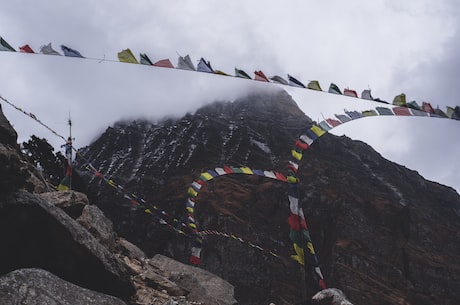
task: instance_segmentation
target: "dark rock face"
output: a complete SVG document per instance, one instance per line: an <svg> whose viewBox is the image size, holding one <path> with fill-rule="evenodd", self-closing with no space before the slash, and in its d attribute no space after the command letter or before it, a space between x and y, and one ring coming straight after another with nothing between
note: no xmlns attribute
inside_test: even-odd
<svg viewBox="0 0 460 305"><path fill-rule="evenodd" d="M453 189L425 180L417 173L383 159L365 144L342 138L338 141L333 137L327 137L306 153L309 162L305 165L303 182L305 186L304 199L312 204L306 208L311 224L316 226L315 240L323 261L325 274L329 274L329 286L341 288L353 304L437 304L457 304L460 299L458 277L460 273L459 255L460 251L460 236L456 232L460 229L459 216L460 198Z"/></svg>
<svg viewBox="0 0 460 305"><path fill-rule="evenodd" d="M127 299L133 294L134 290L129 280L129 272L125 265L98 242L89 232L79 225L63 211L34 195L26 192L19 192L4 202L0 202L0 240L3 248L9 251L0 251L0 274L4 274L13 270L30 266L37 267L47 270L64 279L83 287Z"/></svg>
<svg viewBox="0 0 460 305"><path fill-rule="evenodd" d="M7 119L3 114L1 104L0 107L0 143L1 143L5 145L16 146L17 137L17 133L16 132Z"/></svg>
<svg viewBox="0 0 460 305"><path fill-rule="evenodd" d="M341 289L353 304L460 304L460 234L460 197L453 189L425 180L417 173L384 159L365 143L326 134L307 150L301 163L301 205L306 215L310 233L328 286ZM255 95L228 103L215 103L177 120L171 119L156 125L148 122L120 123L109 129L94 143L81 151L100 171L181 220L186 221L185 204L187 187L204 170L225 165L246 165L252 168L284 171L295 140L311 123L285 92L267 95ZM302 297L300 268L289 256L293 253L287 222L289 211L285 184L255 176L233 175L219 178L207 183L200 191L195 210L195 217L200 229L212 229L235 234L278 253L281 259L274 258L234 240L211 236L206 239L203 247L201 267L222 277L235 286L235 298L243 304L296 304ZM159 253L187 263L191 241L175 234L116 194L100 180L88 175L92 185L91 201L97 204L112 220L118 233L138 246L150 256ZM306 294L310 298L319 290L307 277Z"/></svg>
<svg viewBox="0 0 460 305"><path fill-rule="evenodd" d="M54 304L59 305L122 305L126 303L117 298L92 291L67 282L44 270L31 268L33 269L19 269L0 277L0 304L5 305L25 304L32 305Z"/></svg>
<svg viewBox="0 0 460 305"><path fill-rule="evenodd" d="M26 181L29 177L28 166L20 154L16 142L17 138L17 134L3 114L0 107L0 185L0 198L5 197L17 190L26 186Z"/></svg>

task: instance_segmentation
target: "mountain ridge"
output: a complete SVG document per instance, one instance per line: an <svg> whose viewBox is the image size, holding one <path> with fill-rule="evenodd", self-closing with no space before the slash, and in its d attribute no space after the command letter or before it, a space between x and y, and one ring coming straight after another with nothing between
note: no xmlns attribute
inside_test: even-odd
<svg viewBox="0 0 460 305"><path fill-rule="evenodd" d="M417 173L384 159L369 146L361 142L326 134L305 152L300 171L301 202L327 283L344 291L354 304L434 304L440 297L447 304L455 304L459 297L456 283L460 268L455 262L459 248L459 237L451 234L458 228L460 199L453 189L425 180ZM147 122L119 123L110 128L95 142L80 152L109 177L119 182L170 212L172 216L185 220L186 188L204 170L225 165L246 166L259 169L284 171L295 140L313 122L301 112L287 93L282 91L275 93L250 95L231 102L219 101L178 119L168 119L160 125ZM293 253L286 222L288 210L285 185L254 176L228 177L209 182L200 192L195 211L198 225L202 228L231 232L269 247L287 259ZM229 280L235 287L236 298L244 304L258 304L262 301L275 300L280 304L292 304L300 299L299 268L293 261L274 262L244 245L210 236L203 246L203 268ZM124 204L118 211L112 204L121 200L101 187L101 182L88 176L93 186L93 199L114 221L117 231L149 253L163 253L185 262L190 243L170 232L164 232L134 209ZM453 270L449 276L445 276L444 268L436 269L441 262ZM307 295L316 293L315 283L307 283ZM384 288L392 293L383 294L378 290Z"/></svg>

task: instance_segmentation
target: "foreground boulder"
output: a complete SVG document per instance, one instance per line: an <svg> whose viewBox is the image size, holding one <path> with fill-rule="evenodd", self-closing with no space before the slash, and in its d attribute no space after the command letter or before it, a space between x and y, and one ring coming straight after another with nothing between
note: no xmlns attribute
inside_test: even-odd
<svg viewBox="0 0 460 305"><path fill-rule="evenodd" d="M0 277L0 304L5 305L25 304L32 305L54 304L59 305L127 305L121 299L86 289L65 281L54 275L44 270L31 268L32 269L19 269Z"/></svg>
<svg viewBox="0 0 460 305"><path fill-rule="evenodd" d="M3 202L0 199L0 238L1 248L6 250L0 252L0 275L16 269L32 266L48 270L63 279L83 287L122 298L127 301L133 293L134 289L130 281L131 272L121 260L100 244L96 238L63 211L40 197L30 193L20 191Z"/></svg>
<svg viewBox="0 0 460 305"><path fill-rule="evenodd" d="M40 193L39 196L49 202L65 211L68 215L75 219L81 215L84 208L89 205L89 201L86 195L82 193L73 191L71 190L67 190L69 191L49 192Z"/></svg>
<svg viewBox="0 0 460 305"><path fill-rule="evenodd" d="M323 305L353 305L352 303L347 300L345 295L341 290L334 288L329 288L321 291L314 295L312 299L314 303L314 304Z"/></svg>
<svg viewBox="0 0 460 305"><path fill-rule="evenodd" d="M184 264L157 253L149 262L149 264L165 274L167 278L182 287L189 292L186 299L193 301L209 305L231 305L239 303L234 298L234 287L226 281L215 275L202 269Z"/></svg>

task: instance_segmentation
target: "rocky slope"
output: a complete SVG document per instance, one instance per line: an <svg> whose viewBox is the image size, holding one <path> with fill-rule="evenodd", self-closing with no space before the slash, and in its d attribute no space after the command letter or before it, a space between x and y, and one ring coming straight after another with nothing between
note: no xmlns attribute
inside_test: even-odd
<svg viewBox="0 0 460 305"><path fill-rule="evenodd" d="M460 304L460 234L460 197L453 189L425 180L418 173L384 159L365 143L331 135L325 135L305 152L301 167L301 204L306 214L310 232L328 285L343 290L353 304ZM186 116L157 123L139 121L119 123L110 128L94 143L81 151L85 162L90 162L108 177L182 221L186 220L185 206L187 186L204 170L228 165L284 171L295 140L311 122L284 91L256 94L230 102L217 102ZM299 266L288 257L293 253L286 221L289 213L285 184L255 176L234 175L215 179L202 188L194 211L200 229L212 229L234 234L279 253L281 259L277 259L231 239L212 237L206 238L203 248L201 267L222 277L235 286L235 298L242 304L296 304L304 295ZM191 245L190 240L170 230L117 194L100 179L88 174L87 179L92 186L90 197L112 220L118 233L138 246L150 256L160 253L186 263ZM316 284L308 281L305 294L310 298L317 292Z"/></svg>
<svg viewBox="0 0 460 305"><path fill-rule="evenodd" d="M122 238L114 231L112 222L94 205L90 204L85 194L72 191L52 192L43 192L46 188L43 182L37 177L34 167L27 162L16 143L16 133L3 115L0 109L0 242L2 250L0 254L0 304L8 305L19 304L53 304L62 305L77 304L81 305L98 304L175 304L179 305L204 304L236 304L233 294L233 285L208 272L198 268L183 264L165 256L158 255L148 258L143 251L128 241Z"/></svg>

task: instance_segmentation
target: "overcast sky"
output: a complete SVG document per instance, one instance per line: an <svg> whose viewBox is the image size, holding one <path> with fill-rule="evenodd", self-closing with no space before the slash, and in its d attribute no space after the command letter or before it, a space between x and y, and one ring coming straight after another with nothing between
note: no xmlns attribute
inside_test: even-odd
<svg viewBox="0 0 460 305"><path fill-rule="evenodd" d="M168 57L175 66L179 55L190 55L195 65L202 56L215 68L233 75L235 66L253 76L253 70L261 70L268 76L289 74L306 84L311 80L318 80L325 92L332 81L342 89L347 87L358 92L370 88L374 96L391 102L396 94L405 93L408 100L426 101L442 109L460 104L456 88L460 82L459 2L455 0L417 1L368 0L350 1L331 0L327 1L293 0L283 2L269 0L123 1L45 1L19 0L3 2L0 12L0 36L15 48L28 43L37 53L41 46L51 42L54 49L61 53L60 44L77 50L88 59L0 52L0 95L34 115L64 136L68 134L66 122L70 112L74 125L75 147L87 146L108 126L121 119L148 118L154 119L167 115L179 116L215 99L233 99L251 90L269 90L276 86L287 89L305 113L316 120L349 110L364 110L377 105L360 100L307 90L196 72L118 63L116 53L129 47L138 58L140 52L147 54L153 62ZM417 171L425 178L451 186L460 192L460 141L460 121L430 118L392 118L374 117L355 121L336 128L331 132L367 142L386 158ZM36 123L2 102L3 111L19 133L19 142L27 140L31 134L45 137L58 149L61 141Z"/></svg>

